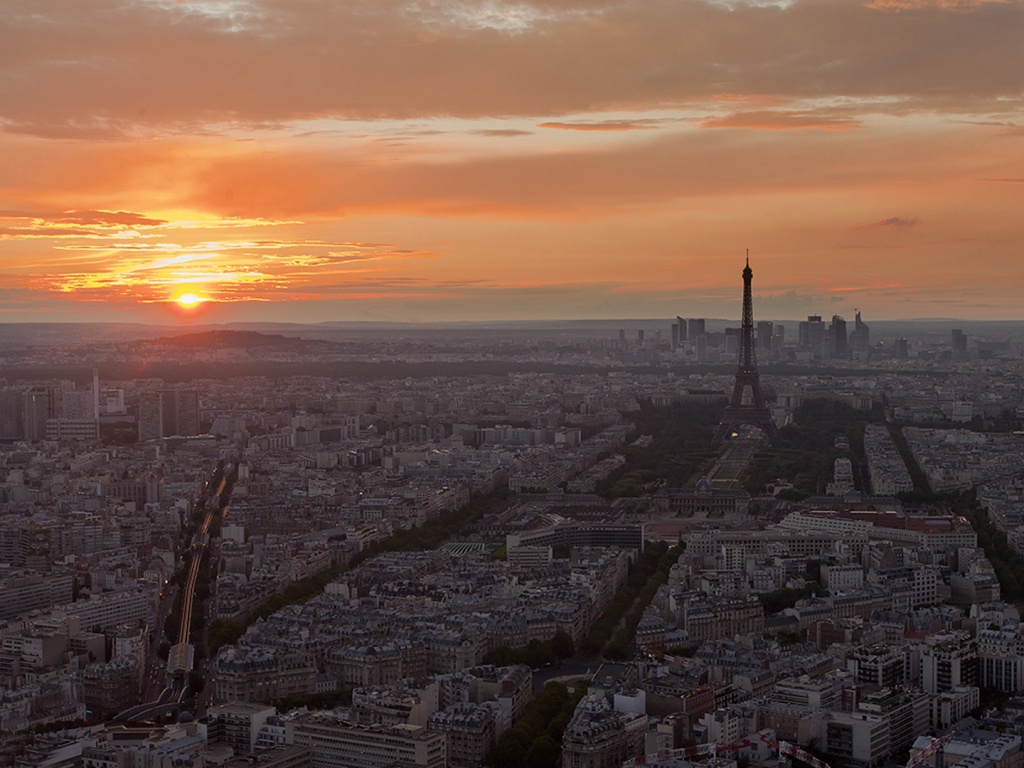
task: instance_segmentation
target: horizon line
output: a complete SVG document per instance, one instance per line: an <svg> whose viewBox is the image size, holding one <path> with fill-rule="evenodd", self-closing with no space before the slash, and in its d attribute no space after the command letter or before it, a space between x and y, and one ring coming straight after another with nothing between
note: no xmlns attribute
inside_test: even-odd
<svg viewBox="0 0 1024 768"><path fill-rule="evenodd" d="M741 322L740 319L703 316L667 316L669 317L571 318L504 319L396 320L332 320L310 321L245 320L222 322L194 323L109 320L21 320L9 321L0 319L0 327L40 325L45 326L73 325L136 326L155 328L180 328L184 330L204 328L224 328L232 326L289 326L310 327L340 325L391 325L414 326L459 325L471 326L559 324L584 323L606 323L671 322L680 317L685 320L700 319L706 322L723 323ZM936 316L932 317L876 318L867 323L926 323L945 322L968 323L1024 323L1024 317L1014 318L986 319ZM795 317L762 319L754 322L805 322ZM822 321L827 319L821 315Z"/></svg>

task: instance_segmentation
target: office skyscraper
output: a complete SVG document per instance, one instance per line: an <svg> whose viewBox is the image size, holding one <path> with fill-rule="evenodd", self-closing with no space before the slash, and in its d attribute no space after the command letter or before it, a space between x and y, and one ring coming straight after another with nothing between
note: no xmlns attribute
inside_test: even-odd
<svg viewBox="0 0 1024 768"><path fill-rule="evenodd" d="M176 414L177 420L176 427L178 435L197 435L199 431L200 414L199 407L199 393L195 390L177 390L174 394L176 402Z"/></svg>
<svg viewBox="0 0 1024 768"><path fill-rule="evenodd" d="M798 340L799 346L803 349L809 349L818 351L824 338L824 324L820 315L810 315L806 321L799 322L798 333Z"/></svg>
<svg viewBox="0 0 1024 768"><path fill-rule="evenodd" d="M179 435L183 436L196 435L199 431L199 411L198 392L194 390L164 390L144 392L140 398L139 423L139 440L144 441Z"/></svg>
<svg viewBox="0 0 1024 768"><path fill-rule="evenodd" d="M48 419L57 417L57 409L54 388L40 387L35 387L23 395L23 420L24 436L26 440L33 442L42 441L46 436L46 424Z"/></svg>
<svg viewBox="0 0 1024 768"><path fill-rule="evenodd" d="M966 357L967 353L967 337L962 329L953 329L951 334L952 338L952 348L954 357Z"/></svg>
<svg viewBox="0 0 1024 768"><path fill-rule="evenodd" d="M0 439L15 440L23 437L23 397L20 391L12 389L0 390Z"/></svg>
<svg viewBox="0 0 1024 768"><path fill-rule="evenodd" d="M140 441L145 441L162 438L163 434L162 403L162 396L160 392L141 392L139 409L138 436Z"/></svg>
<svg viewBox="0 0 1024 768"><path fill-rule="evenodd" d="M756 328L756 336L758 349L766 353L770 354L772 347L772 340L774 333L774 324L770 321L758 321Z"/></svg>
<svg viewBox="0 0 1024 768"><path fill-rule="evenodd" d="M847 357L847 335L846 322L840 315L834 315L830 327L832 342L831 352L833 357L841 359Z"/></svg>
<svg viewBox="0 0 1024 768"><path fill-rule="evenodd" d="M62 414L65 419L82 421L94 419L94 405L92 392L87 390L70 390L62 393L63 408Z"/></svg>
<svg viewBox="0 0 1024 768"><path fill-rule="evenodd" d="M850 352L856 354L862 354L867 353L870 345L869 326L862 321L860 310L855 310L855 328L849 335L849 342L848 344Z"/></svg>

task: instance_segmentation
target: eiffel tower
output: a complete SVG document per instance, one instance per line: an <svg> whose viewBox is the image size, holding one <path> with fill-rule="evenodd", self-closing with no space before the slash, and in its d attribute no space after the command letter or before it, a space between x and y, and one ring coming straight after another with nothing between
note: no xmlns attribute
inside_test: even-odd
<svg viewBox="0 0 1024 768"><path fill-rule="evenodd" d="M743 305L743 315L740 340L739 361L732 395L729 404L726 408L712 444L718 446L740 425L751 425L760 428L771 441L775 438L777 430L765 401L760 387L755 354L751 285L752 271L749 265L749 250L746 265L742 274L744 282ZM750 397L744 403L744 395L749 387Z"/></svg>

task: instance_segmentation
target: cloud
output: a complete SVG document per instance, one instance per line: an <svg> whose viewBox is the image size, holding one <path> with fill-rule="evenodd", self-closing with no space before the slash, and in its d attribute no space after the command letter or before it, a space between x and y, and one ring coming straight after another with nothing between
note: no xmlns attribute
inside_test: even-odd
<svg viewBox="0 0 1024 768"><path fill-rule="evenodd" d="M974 9L989 3L1003 3L1009 0L871 0L866 7L876 10L899 11L928 10L926 9L957 10L965 11Z"/></svg>
<svg viewBox="0 0 1024 768"><path fill-rule="evenodd" d="M16 282L35 296L59 297L76 302L166 302L187 289L218 301L235 301L243 297L280 298L290 294L311 297L330 295L333 281L359 282L397 262L436 257L432 252L385 243L302 240L256 240L188 241L191 230L164 226L160 235L180 240L140 243L120 243L116 233L107 235L107 242L99 244L92 241L100 236L89 230L76 235L84 240L65 242L52 254L24 267Z"/></svg>
<svg viewBox="0 0 1024 768"><path fill-rule="evenodd" d="M339 3L334 0L253 0L232 20L175 3L54 0L42 7L34 0L8 0L0 24L0 120L6 131L58 136L144 138L176 128L190 134L216 126L275 126L301 120L511 116L552 117L625 109L636 111L704 102L721 94L748 94L792 100L806 98L872 99L898 110L903 99L923 110L989 113L1019 105L1024 59L1019 56L1020 3L916 3L907 12L892 13L843 0L797 1L782 7L748 3L727 7L698 0L640 3L528 2L513 4L462 1L411 4L406 0L377 0L373 3Z"/></svg>
<svg viewBox="0 0 1024 768"><path fill-rule="evenodd" d="M577 131L617 131L648 130L655 127L659 121L653 120L601 120L603 121L579 122L560 122L556 121L541 123L537 127L553 129Z"/></svg>
<svg viewBox="0 0 1024 768"><path fill-rule="evenodd" d="M12 222L12 226L0 226L0 239L18 239L29 238L44 239L103 238L113 235L124 237L138 234L136 230L158 227L165 224L165 220L125 211L75 210L60 212L32 212L12 210L0 211L0 219Z"/></svg>
<svg viewBox="0 0 1024 768"><path fill-rule="evenodd" d="M8 211L0 211L0 219L28 219L38 222L46 222L64 224L95 225L108 226L155 226L166 223L166 220L154 218L137 213L125 211L72 211L42 213L38 212Z"/></svg>
<svg viewBox="0 0 1024 768"><path fill-rule="evenodd" d="M480 136L491 137L509 137L528 136L533 134L533 132L519 129L479 129L470 131L471 134Z"/></svg>
<svg viewBox="0 0 1024 768"><path fill-rule="evenodd" d="M93 237L97 236L94 230L83 228L76 228L35 225L30 227L0 227L0 238L41 238L45 239L60 238L70 238Z"/></svg>
<svg viewBox="0 0 1024 768"><path fill-rule="evenodd" d="M753 111L733 113L725 116L707 118L700 123L703 128L734 128L764 130L850 130L864 127L861 123L848 117L832 117L824 115L778 111Z"/></svg>
<svg viewBox="0 0 1024 768"><path fill-rule="evenodd" d="M820 306L823 300L820 296L790 291L781 293L765 294L756 294L754 300L755 316L762 318L773 318L777 319L801 317L813 313L816 306Z"/></svg>
<svg viewBox="0 0 1024 768"><path fill-rule="evenodd" d="M847 131L758 131L754 132L683 129L644 134L644 140L605 144L576 144L561 151L524 147L522 151L468 156L409 153L377 158L358 153L321 152L311 148L272 154L256 152L206 160L190 173L190 184L183 193L192 203L221 216L282 218L345 217L374 214L426 216L475 216L508 219L603 216L610 211L725 195L802 193L812 190L855 190L913 179L928 180L959 174L962 159L980 151L973 127L936 135Z"/></svg>
<svg viewBox="0 0 1024 768"><path fill-rule="evenodd" d="M156 237L159 231L201 229L206 232L244 227L250 229L284 224L288 222L257 218L207 218L202 222L183 220L173 221L128 211L86 210L74 210L55 212L0 210L0 222L7 221L12 222L11 226L0 226L0 239L58 239L68 241L54 247L66 250L109 250L113 243L118 249L135 250L167 250L167 244L160 242L145 242L146 238ZM224 241L216 244L219 248L246 247L254 244L250 241L242 241L241 246ZM274 241L265 241L261 247L272 247ZM85 240L106 241L99 243L90 243Z"/></svg>

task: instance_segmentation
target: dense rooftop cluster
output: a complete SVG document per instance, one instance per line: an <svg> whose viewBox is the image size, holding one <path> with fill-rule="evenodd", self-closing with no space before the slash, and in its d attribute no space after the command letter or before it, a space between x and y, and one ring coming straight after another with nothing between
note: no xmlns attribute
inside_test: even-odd
<svg viewBox="0 0 1024 768"><path fill-rule="evenodd" d="M722 370L672 372L649 367L681 356L655 334L641 356L612 339L502 343L481 357L481 339L430 340L414 352L421 364L488 361L575 364L587 370L484 372L370 378L318 375L317 366L366 358L362 342L347 349L314 344L186 351L169 341L147 346L157 360L291 364L285 377L103 380L102 388L69 380L11 379L0 391L0 698L1 756L69 754L68 764L100 765L119 749L219 765L252 754L268 765L339 764L354 750L408 764L477 766L497 756L549 676L564 676L580 698L562 740L541 745L575 767L691 759L677 751L685 742L713 743L754 760L767 759L777 741L810 742L850 765L871 768L906 750L925 749L920 733L972 728L954 750L969 766L1004 768L1021 743L993 741L986 730L1017 722L1019 708L991 709L987 692L1024 693L1024 630L1006 587L1024 538L1020 437L1002 429L1021 414L1020 366L985 355L899 361L872 354L813 370L764 371L764 385L775 392L773 416L783 428L806 403L827 401L846 408L867 426L829 433L831 482L801 502L785 476L750 491L738 487L758 446L743 436L721 456L706 455L697 475L673 487L658 476L672 460L649 409L721 407L732 378ZM201 580L202 620L220 641L196 644L184 706L199 718L148 727L110 722L117 714L162 696L183 563L199 551L212 565ZM491 658L546 657L556 636L588 648L607 611L621 617L607 632L626 632L622 664L577 655L554 666L487 665ZM225 457L237 465L229 506L201 551L193 539L198 491ZM654 540L685 548L646 586L630 583L631 565ZM656 457L629 498L613 498L607 489L637 456ZM977 487L980 507L965 511L928 493ZM378 362L392 363L400 345L381 346ZM34 730L64 723L69 729L42 739ZM595 360L625 362L611 371L596 369ZM452 526L435 539L424 538L431 526Z"/></svg>

